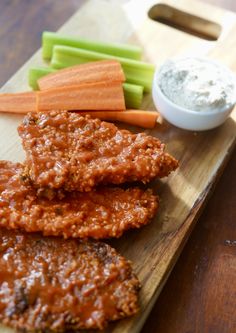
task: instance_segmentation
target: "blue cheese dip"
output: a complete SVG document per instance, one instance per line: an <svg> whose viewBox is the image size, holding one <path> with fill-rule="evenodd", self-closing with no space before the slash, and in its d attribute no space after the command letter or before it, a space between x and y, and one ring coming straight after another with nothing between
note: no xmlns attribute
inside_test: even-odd
<svg viewBox="0 0 236 333"><path fill-rule="evenodd" d="M169 100L178 105L189 110L200 112L219 111L232 107L235 103L236 97L236 87L234 75L225 67L213 61L211 61L205 58L189 58L191 57L172 60L168 60L161 68L157 78L158 82L157 82L162 92Z"/></svg>

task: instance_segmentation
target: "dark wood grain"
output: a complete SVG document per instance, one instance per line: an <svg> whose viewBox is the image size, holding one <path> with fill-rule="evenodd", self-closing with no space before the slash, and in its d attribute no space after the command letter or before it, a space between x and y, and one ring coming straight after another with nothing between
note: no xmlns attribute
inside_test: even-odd
<svg viewBox="0 0 236 333"><path fill-rule="evenodd" d="M235 225L236 217L236 179L235 175L236 165L236 155L234 155L226 168L222 177L216 187L215 190L195 228L158 300L141 333L155 333L159 332L164 333L191 332L208 333L230 333L236 332L236 229Z"/></svg>
<svg viewBox="0 0 236 333"><path fill-rule="evenodd" d="M233 156L207 205L180 258L160 296L142 331L144 333L209 333L236 333L236 230L235 226L236 216L235 204L236 200L236 156ZM49 0L34 1L24 0L2 0L0 4L0 86L35 52L40 45L42 30L55 30L80 7L84 1L74 0L59 0L55 1ZM236 10L236 2L224 0L208 0L208 2L220 5L229 9Z"/></svg>
<svg viewBox="0 0 236 333"><path fill-rule="evenodd" d="M232 333L236 332L236 227L235 223L236 219L236 154L234 153L226 168L222 177L218 183L213 194L195 228L167 282L143 328L142 333ZM232 0L207 0L205 2L222 7L229 10L236 11L236 1Z"/></svg>
<svg viewBox="0 0 236 333"><path fill-rule="evenodd" d="M56 0L58 1L48 0L33 1L27 0L0 0L0 57L0 87L10 78L41 45L41 35L43 30L56 31L86 0Z"/></svg>

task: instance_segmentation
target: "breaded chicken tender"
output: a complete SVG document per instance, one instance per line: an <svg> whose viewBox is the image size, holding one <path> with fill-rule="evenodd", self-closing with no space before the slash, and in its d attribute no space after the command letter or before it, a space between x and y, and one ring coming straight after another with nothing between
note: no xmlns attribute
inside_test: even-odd
<svg viewBox="0 0 236 333"><path fill-rule="evenodd" d="M24 167L20 162L15 164L7 161L0 161L0 225L9 229L21 229L28 232L40 232L44 235L61 236L65 238L73 237L74 238L92 238L99 239L113 237L119 237L127 230L133 228L139 228L149 222L156 213L158 205L158 199L153 194L151 190L143 190L137 187L128 189L105 187L88 192L59 192L46 189L35 189L22 175Z"/></svg>
<svg viewBox="0 0 236 333"><path fill-rule="evenodd" d="M165 145L156 138L143 133L135 134L127 130L118 129L115 125L75 113L69 113L65 111L53 111L42 113L28 114L18 129L19 134L22 139L23 147L26 153L26 173L36 187L63 188L68 191L88 191L100 184L118 184L129 182L139 181L146 183L157 177L164 177L177 168L178 164L177 160L164 151Z"/></svg>
<svg viewBox="0 0 236 333"><path fill-rule="evenodd" d="M117 320L135 314L138 310L138 290L140 286L138 279L133 272L129 262L108 245L101 242L77 240L66 240L54 237L42 237L36 234L28 234L17 231L8 231L1 227L0 232L0 318L1 323L12 327L21 332L62 332L83 329L102 329L111 321Z"/></svg>

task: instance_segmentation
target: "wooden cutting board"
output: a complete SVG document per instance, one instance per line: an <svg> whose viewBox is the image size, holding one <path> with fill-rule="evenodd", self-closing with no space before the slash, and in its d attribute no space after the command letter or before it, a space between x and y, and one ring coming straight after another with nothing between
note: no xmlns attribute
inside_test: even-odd
<svg viewBox="0 0 236 333"><path fill-rule="evenodd" d="M142 284L140 295L141 312L134 317L109 326L106 332L121 333L139 332L175 263L214 185L222 172L235 144L236 120L236 110L223 126L213 130L204 132L191 132L178 129L166 122L152 130L145 131L150 134L158 137L167 143L167 150L180 160L180 169L165 180L157 181L151 185L161 198L161 208L153 222L141 230L131 231L118 240L109 242L125 256L132 261L135 270ZM132 43L139 44L144 48L144 59L159 66L168 58L177 55L205 55L221 61L236 71L236 62L234 52L236 44L236 14L192 0L166 1L162 0L161 3L176 7L180 10L213 22L208 22L194 17L190 20L188 15L159 6L155 7L160 1L146 0L116 1L90 0L60 29L61 32L101 40L121 42L127 41ZM24 155L16 129L22 118L21 116L0 114L0 159L8 159L14 161L24 161ZM40 50L8 81L1 91L10 92L28 90L27 79L27 71L30 66L36 64L42 64ZM191 30L192 33L200 35L205 34L209 40L203 39L179 30L149 18L149 16L180 26L182 30ZM142 107L147 109L154 109L151 96L147 94ZM0 332L13 332L2 326ZM137 131L141 129L132 128Z"/></svg>

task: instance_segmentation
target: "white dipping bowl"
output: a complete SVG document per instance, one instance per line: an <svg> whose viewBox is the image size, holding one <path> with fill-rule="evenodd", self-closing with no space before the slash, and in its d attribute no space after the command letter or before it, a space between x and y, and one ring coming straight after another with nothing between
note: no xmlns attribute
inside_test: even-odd
<svg viewBox="0 0 236 333"><path fill-rule="evenodd" d="M199 131L212 129L224 123L228 116L229 116L235 105L235 100L234 104L229 106L225 108L218 109L211 111L195 111L184 108L174 103L167 97L164 94L159 87L158 82L159 73L162 67L161 67L155 71L153 84L152 91L152 95L155 106L160 113L167 121L176 126L183 129L195 131ZM234 76L230 70L217 62L213 61L207 59L206 61L215 63L219 66L223 67L234 79Z"/></svg>

